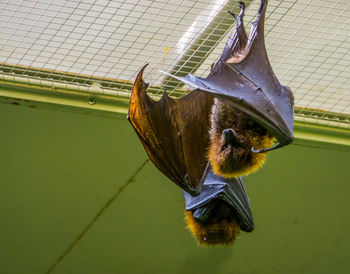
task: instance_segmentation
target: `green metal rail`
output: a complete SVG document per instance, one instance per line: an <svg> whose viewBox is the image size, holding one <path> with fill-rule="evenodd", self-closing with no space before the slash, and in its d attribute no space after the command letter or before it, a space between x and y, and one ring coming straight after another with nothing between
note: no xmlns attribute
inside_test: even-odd
<svg viewBox="0 0 350 274"><path fill-rule="evenodd" d="M90 83L85 86L80 83L68 82L65 83L56 81L31 78L23 75L13 74L14 75L4 74L0 76L0 103L6 103L16 105L23 105L32 108L46 108L76 112L88 115L95 115L114 118L125 119L128 110L129 98L132 83L123 81L109 80L103 80L105 85L97 84L96 79L89 79ZM294 144L298 145L350 151L350 125L341 121L346 121L350 118L343 115L331 114L327 114L332 116L331 120L320 119L299 115L302 111L296 108L295 125L294 133L295 137ZM159 98L159 87L150 87L148 90L152 97L156 99ZM118 89L111 89L110 86L115 88L123 86L124 90Z"/></svg>

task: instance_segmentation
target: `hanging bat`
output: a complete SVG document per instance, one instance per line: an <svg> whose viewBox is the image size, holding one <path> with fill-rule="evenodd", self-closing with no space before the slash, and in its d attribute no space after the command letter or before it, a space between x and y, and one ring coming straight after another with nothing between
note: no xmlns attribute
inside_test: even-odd
<svg viewBox="0 0 350 274"><path fill-rule="evenodd" d="M197 203L199 207L187 207L186 218L190 228L198 240L205 238L207 243L232 243L240 230L251 231L253 227L252 217L242 179L233 178L252 172L263 163L266 152L289 144L293 139L293 96L290 89L281 85L273 72L268 60L264 40L264 23L267 1L262 0L257 19L253 24L249 39L246 34L243 23L244 6L241 2L241 12L236 18L238 24L229 39L219 60L213 67L208 77L204 79L190 75L183 77L172 76L196 89L180 99L169 98L165 92L158 102L152 100L146 93L147 85L142 78L146 65L141 69L134 83L129 109L128 117L151 160L161 172L192 196L198 195L199 199L207 202ZM228 186L237 184L238 179L243 187L226 192L225 195L211 196L209 190L216 187L218 180ZM198 217L199 212L211 212L207 218ZM272 147L273 136L279 142ZM213 229L209 224L213 224L222 229ZM246 214L242 214L244 207ZM242 197L237 200L233 197ZM229 197L223 199L218 197Z"/></svg>
<svg viewBox="0 0 350 274"><path fill-rule="evenodd" d="M274 73L268 59L264 38L264 22L267 5L267 0L261 0L257 21L253 23L249 39L246 34L243 22L245 4L241 2L241 13L236 17L237 27L228 40L220 58L213 67L208 77L204 79L190 74L185 77L179 77L163 72L168 75L185 83L194 88L213 95L216 97L213 109L210 152L209 158L215 172L226 177L234 177L247 174L261 166L264 160L264 154L259 154L290 144L293 140L293 112L294 98L291 89L281 85ZM272 136L279 140L276 145L269 147L272 143ZM243 128L239 125L233 128L237 121L242 121ZM227 145L228 140L236 141L234 145ZM265 128L266 133L258 128ZM225 121L229 116L231 121ZM228 126L226 132L224 126ZM259 126L254 125L255 121Z"/></svg>
<svg viewBox="0 0 350 274"><path fill-rule="evenodd" d="M189 228L199 243L208 245L219 244L230 244L235 240L241 230L250 231L255 227L249 205L249 200L244 189L243 178L240 179L240 186L225 194L226 186L235 185L236 178L228 179L214 174L208 161L207 149L210 144L209 134L211 109L214 103L212 96L197 90L193 91L180 99L169 98L165 92L159 101L153 101L146 93L147 84L142 79L143 72L146 66L144 66L137 76L132 93L128 117L152 162L172 181L185 190L186 210L186 219ZM225 212L219 218L219 212Z"/></svg>
<svg viewBox="0 0 350 274"><path fill-rule="evenodd" d="M232 244L239 234L241 230L248 232L252 231L254 227L254 223L251 211L249 205L249 200L244 186L243 177L232 178L228 179L215 174L210 170L204 183L201 193L197 196L193 196L184 191L186 207L186 220L188 227L200 244L209 245Z"/></svg>

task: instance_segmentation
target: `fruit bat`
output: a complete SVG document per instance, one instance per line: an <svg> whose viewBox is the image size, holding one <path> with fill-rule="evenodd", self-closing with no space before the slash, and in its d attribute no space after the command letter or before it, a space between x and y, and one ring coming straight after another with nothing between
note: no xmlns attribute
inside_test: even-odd
<svg viewBox="0 0 350 274"><path fill-rule="evenodd" d="M248 232L252 231L254 227L254 223L251 211L249 205L249 200L243 182L243 177L232 178L228 179L215 174L210 170L204 183L201 193L197 196L193 196L184 191L186 210L186 220L189 228L200 244L208 245L229 244L233 243L239 234L241 230Z"/></svg>
<svg viewBox="0 0 350 274"><path fill-rule="evenodd" d="M268 58L265 45L264 32L264 22L267 5L268 0L261 0L258 16L257 20L253 23L249 38L247 37L243 23L244 9L244 3L240 2L241 6L241 13L236 17L237 23L236 28L228 40L221 56L217 63L213 66L211 71L207 78L203 79L189 74L185 77L179 77L163 72L183 82L196 89L212 94L216 97L246 114L263 127L267 129L270 134L277 138L278 143L272 147L266 148L252 148L252 152L259 153L264 152L290 144L293 140L293 108L294 98L292 92L289 87L282 86L273 71Z"/></svg>
<svg viewBox="0 0 350 274"><path fill-rule="evenodd" d="M240 230L249 231L253 229L252 216L249 207L249 200L244 189L243 179L238 176L249 174L263 163L266 152L290 144L293 139L293 96L290 89L280 84L272 69L267 56L264 39L264 23L267 1L262 0L257 19L253 24L250 36L246 35L243 23L244 6L241 2L241 13L236 18L237 24L224 49L220 58L213 66L207 78L200 78L189 74L185 77L173 77L191 86L194 90L180 99L171 99L165 91L160 101L153 101L146 93L147 85L142 78L146 65L141 69L135 81L131 96L128 117L148 155L157 168L186 192L185 196L187 213L186 218L189 227L200 243L221 244L233 242ZM279 142L272 146L273 136ZM194 200L197 206L189 206ZM217 194L212 196L212 190Z"/></svg>

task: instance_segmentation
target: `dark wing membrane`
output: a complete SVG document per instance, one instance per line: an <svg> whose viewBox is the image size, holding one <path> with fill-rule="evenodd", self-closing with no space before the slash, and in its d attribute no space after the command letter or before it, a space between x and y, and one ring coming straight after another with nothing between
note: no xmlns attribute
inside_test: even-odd
<svg viewBox="0 0 350 274"><path fill-rule="evenodd" d="M215 207L215 203L219 200L222 200L226 202L231 206L235 213L235 215L239 221L241 229L247 232L253 231L254 226L254 222L250 206L249 199L244 186L244 181L243 177L231 178L225 178L215 174L210 170L203 186L201 193L197 196L194 197L184 192L186 206L186 210L192 210L194 218L201 222L205 222L213 213L212 211Z"/></svg>
<svg viewBox="0 0 350 274"><path fill-rule="evenodd" d="M147 85L142 78L143 72L146 66L144 66L139 73L134 84L130 102L128 118L138 135L144 147L150 158L159 170L175 183L186 191L192 194L197 194L207 174L207 160L206 151L209 144L209 118L213 102L213 98L207 94L196 90L192 92L180 99L175 99L169 98L165 92L159 101L152 100L146 93Z"/></svg>
<svg viewBox="0 0 350 274"><path fill-rule="evenodd" d="M245 33L242 18L237 17L238 23L233 33L230 37L219 60L216 64L207 78L196 77L190 74L185 77L173 77L195 88L208 92L234 106L246 113L265 128L278 139L279 144L271 148L258 150L255 152L263 152L292 143L293 137L293 107L294 103L292 91L287 87L282 86L273 71L267 56L264 37L264 21L267 4L267 0L262 0L257 20L253 24L251 32L247 42Z"/></svg>

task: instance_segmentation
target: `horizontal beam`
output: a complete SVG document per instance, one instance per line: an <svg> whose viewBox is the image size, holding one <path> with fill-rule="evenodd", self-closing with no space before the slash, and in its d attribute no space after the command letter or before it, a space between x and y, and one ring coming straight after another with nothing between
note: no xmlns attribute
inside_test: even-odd
<svg viewBox="0 0 350 274"><path fill-rule="evenodd" d="M15 76L13 80L6 78L0 79L0 103L6 103L16 105L22 105L34 108L45 108L75 112L91 115L95 115L107 117L126 117L129 101L128 92L115 92L103 89L97 85L86 88L73 84L63 84L58 82L42 81L31 79L27 79Z"/></svg>
<svg viewBox="0 0 350 274"><path fill-rule="evenodd" d="M294 133L295 139L294 144L299 145L313 147L317 147L326 149L343 150L350 151L350 127L338 127L327 125L323 125L318 123L302 122L295 121L294 126Z"/></svg>
<svg viewBox="0 0 350 274"><path fill-rule="evenodd" d="M125 119L128 110L129 96L128 92L122 93L112 92L106 93L97 86L85 90L78 86L70 85L60 86L52 83L45 85L41 80L39 85L22 81L12 81L8 79L0 79L0 103L26 106L32 108L45 108L75 112L88 115L95 115L112 118ZM307 119L296 116L294 130L295 140L294 144L298 145L340 150L350 150L350 124L332 122L309 118Z"/></svg>

